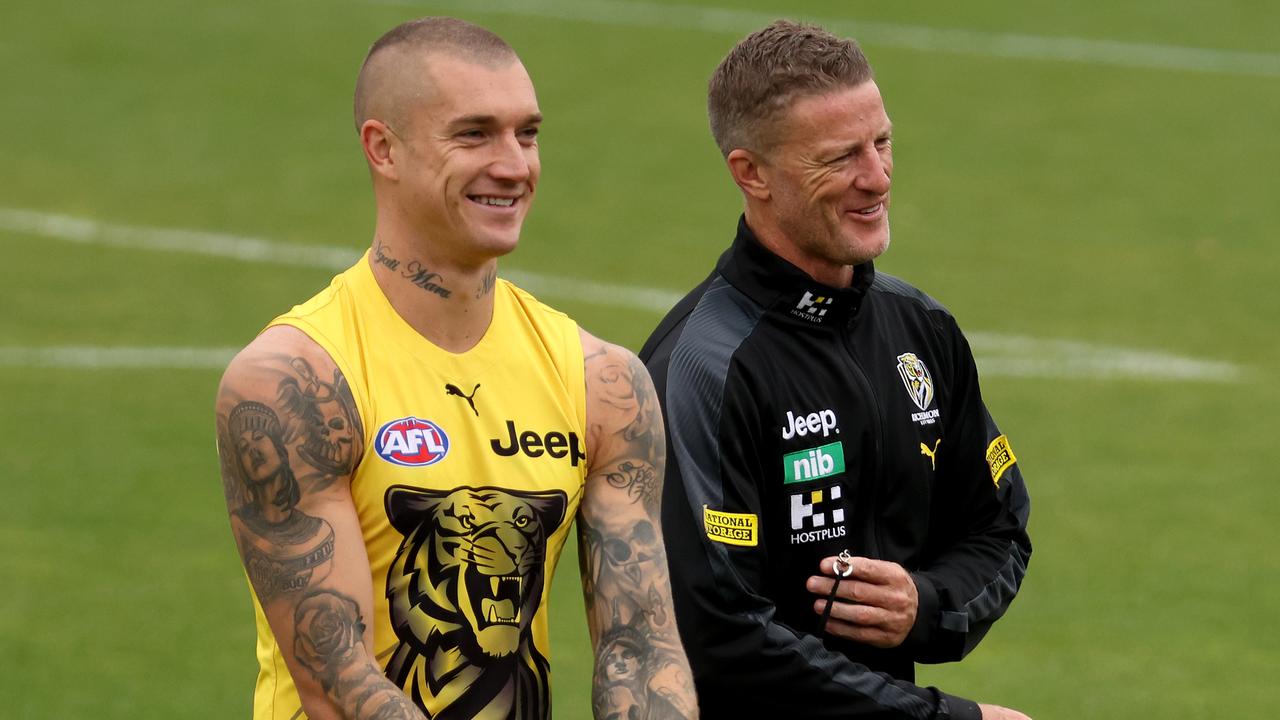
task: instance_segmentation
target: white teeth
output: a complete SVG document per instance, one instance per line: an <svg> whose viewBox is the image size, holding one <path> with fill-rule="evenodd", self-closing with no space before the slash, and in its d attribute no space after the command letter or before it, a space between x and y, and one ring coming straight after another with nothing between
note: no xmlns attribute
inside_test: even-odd
<svg viewBox="0 0 1280 720"><path fill-rule="evenodd" d="M856 211L860 214L868 215L872 214L880 208L882 204L878 203L870 208Z"/></svg>
<svg viewBox="0 0 1280 720"><path fill-rule="evenodd" d="M473 199L480 204L503 207L509 207L514 204L515 198L504 198L484 196L473 196Z"/></svg>

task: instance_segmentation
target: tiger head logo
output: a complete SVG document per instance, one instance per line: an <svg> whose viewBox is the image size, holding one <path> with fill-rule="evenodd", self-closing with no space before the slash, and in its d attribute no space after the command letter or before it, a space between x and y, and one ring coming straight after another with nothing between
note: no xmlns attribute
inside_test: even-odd
<svg viewBox="0 0 1280 720"><path fill-rule="evenodd" d="M564 521L568 499L563 492L519 492L489 487L436 491L399 486L388 489L384 503L392 526L405 537L386 578L391 620L399 641L385 673L419 704L437 714L444 704L469 717L543 717L549 697L549 664L532 642L530 627L542 597L547 537Z"/></svg>
<svg viewBox="0 0 1280 720"><path fill-rule="evenodd" d="M911 399L922 411L928 409L933 400L934 394L933 380L924 362L914 353L904 353L897 356L897 369Z"/></svg>

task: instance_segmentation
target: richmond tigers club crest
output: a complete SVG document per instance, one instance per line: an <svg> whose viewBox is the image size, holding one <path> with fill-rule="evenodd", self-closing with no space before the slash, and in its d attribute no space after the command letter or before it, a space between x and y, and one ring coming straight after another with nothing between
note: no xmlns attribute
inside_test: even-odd
<svg viewBox="0 0 1280 720"><path fill-rule="evenodd" d="M897 356L898 363L897 368L900 376L912 400L922 411L927 410L933 400L934 394L933 382L929 372L923 361L919 359L915 353L908 352Z"/></svg>
<svg viewBox="0 0 1280 720"><path fill-rule="evenodd" d="M440 716L502 720L549 717L549 663L533 643L530 626L542 599L547 539L564 520L568 498L562 491L520 492L489 487L464 487L448 492L396 486L386 491L385 506L391 525L404 536L387 578L390 619L399 641L386 668L386 675L420 706Z"/></svg>

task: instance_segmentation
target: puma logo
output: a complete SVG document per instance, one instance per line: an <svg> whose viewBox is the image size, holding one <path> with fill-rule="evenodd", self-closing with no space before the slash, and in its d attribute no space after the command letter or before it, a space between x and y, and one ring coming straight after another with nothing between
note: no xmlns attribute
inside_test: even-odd
<svg viewBox="0 0 1280 720"><path fill-rule="evenodd" d="M444 387L446 395L456 396L462 398L466 401L477 417L480 415L474 404L473 399L476 392L481 384L476 384L470 395L465 394L455 385L448 383Z"/></svg>
<svg viewBox="0 0 1280 720"><path fill-rule="evenodd" d="M941 437L935 443L931 450L924 442L920 443L920 448L921 454L929 457L931 461L931 468L936 471L936 455L937 449L941 442Z"/></svg>

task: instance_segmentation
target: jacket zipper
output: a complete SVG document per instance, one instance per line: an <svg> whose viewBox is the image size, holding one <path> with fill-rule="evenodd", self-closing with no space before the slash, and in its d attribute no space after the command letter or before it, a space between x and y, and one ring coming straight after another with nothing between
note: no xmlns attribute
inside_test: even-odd
<svg viewBox="0 0 1280 720"><path fill-rule="evenodd" d="M852 365L872 408L872 415L874 446L873 471L871 479L871 493L868 517L872 525L872 542L871 555L876 558L882 558L883 541L881 535L881 529L875 514L883 471L883 425L877 397L866 373L857 358L850 343L850 336L854 324L850 324L840 332L843 347Z"/></svg>

